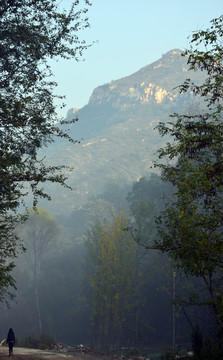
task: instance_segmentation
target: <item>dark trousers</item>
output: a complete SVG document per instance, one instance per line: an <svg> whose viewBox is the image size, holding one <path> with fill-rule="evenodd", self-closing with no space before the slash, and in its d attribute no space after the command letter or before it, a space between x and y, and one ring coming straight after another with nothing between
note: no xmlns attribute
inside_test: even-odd
<svg viewBox="0 0 223 360"><path fill-rule="evenodd" d="M11 341L10 340L8 344L9 348L9 355L12 355L13 353L13 342Z"/></svg>

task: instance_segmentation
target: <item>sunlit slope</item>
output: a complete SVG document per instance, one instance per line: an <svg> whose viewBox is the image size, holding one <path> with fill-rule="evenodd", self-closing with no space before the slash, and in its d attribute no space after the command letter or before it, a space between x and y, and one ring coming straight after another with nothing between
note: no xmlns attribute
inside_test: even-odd
<svg viewBox="0 0 223 360"><path fill-rule="evenodd" d="M59 163L68 165L73 167L73 172L68 174L70 183L76 190L72 193L61 188L51 186L50 192L54 200L46 206L56 213L69 211L86 201L86 197L96 195L102 191L105 184L112 181L127 183L133 182L150 171L156 151L162 145L165 140L159 136L156 127L160 121L168 121L171 112L184 110L193 100L192 95L181 95L176 87L189 77L195 78L197 82L201 77L201 73L188 73L186 59L182 57L180 50L171 50L156 62L141 69L137 72L129 76L98 87L93 92L88 104L80 110L72 109L68 112L67 118L78 116L78 122L73 125L70 130L73 138L81 140L80 144L72 145L61 141L46 149L47 158L52 163Z"/></svg>

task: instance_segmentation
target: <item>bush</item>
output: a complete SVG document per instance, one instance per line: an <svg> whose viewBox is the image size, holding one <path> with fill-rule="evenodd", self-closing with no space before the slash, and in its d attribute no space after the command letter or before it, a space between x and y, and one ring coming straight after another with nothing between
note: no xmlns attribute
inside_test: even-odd
<svg viewBox="0 0 223 360"><path fill-rule="evenodd" d="M160 357L162 358L160 359L165 360L175 360L176 358L176 353L175 353L171 351L168 351Z"/></svg>
<svg viewBox="0 0 223 360"><path fill-rule="evenodd" d="M25 339L19 341L19 346L27 348L40 349L42 350L50 348L53 343L55 343L53 339L49 336L45 334L42 334L38 337L30 336L25 338Z"/></svg>
<svg viewBox="0 0 223 360"><path fill-rule="evenodd" d="M200 356L194 359L198 360L207 360L205 359L212 360L218 360L223 359L223 350L221 347L213 345L209 345L205 344L201 350L200 355Z"/></svg>

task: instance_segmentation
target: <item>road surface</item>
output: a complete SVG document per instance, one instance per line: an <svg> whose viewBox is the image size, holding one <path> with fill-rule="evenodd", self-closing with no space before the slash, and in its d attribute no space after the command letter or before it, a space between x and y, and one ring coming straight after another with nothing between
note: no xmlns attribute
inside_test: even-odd
<svg viewBox="0 0 223 360"><path fill-rule="evenodd" d="M70 353L53 351L49 351L34 349L30 349L24 348L14 347L13 356L10 357L10 360L67 360L103 360L114 360L114 357L110 356L99 355L91 354L82 354L78 352L76 353ZM0 360L9 360L8 349L8 348L4 346L0 348Z"/></svg>

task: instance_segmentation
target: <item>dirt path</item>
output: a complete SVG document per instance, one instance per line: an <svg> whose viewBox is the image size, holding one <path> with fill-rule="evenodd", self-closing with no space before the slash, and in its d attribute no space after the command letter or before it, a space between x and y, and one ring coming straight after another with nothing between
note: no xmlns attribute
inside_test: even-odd
<svg viewBox="0 0 223 360"><path fill-rule="evenodd" d="M112 356L92 355L92 354L70 353L64 353L49 351L39 350L33 349L19 348L15 347L14 350L14 355L10 357L9 358L8 352L8 348L6 347L1 347L0 350L0 360L55 360L103 360L115 360Z"/></svg>

